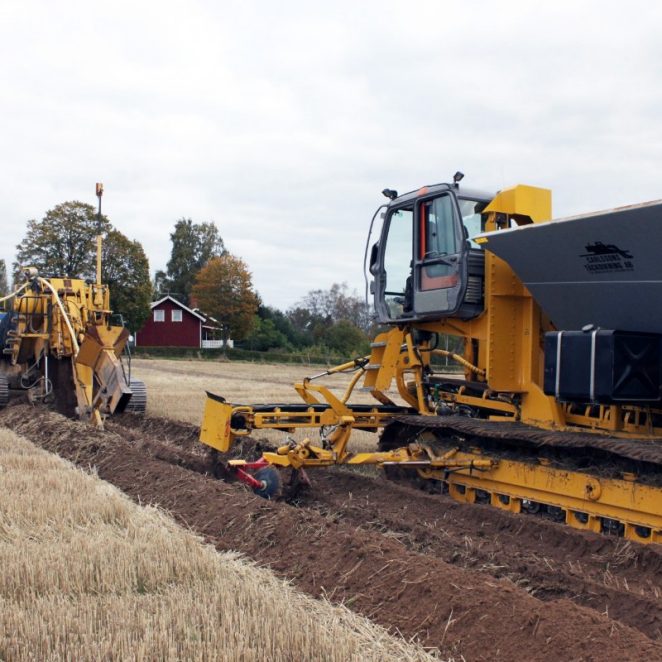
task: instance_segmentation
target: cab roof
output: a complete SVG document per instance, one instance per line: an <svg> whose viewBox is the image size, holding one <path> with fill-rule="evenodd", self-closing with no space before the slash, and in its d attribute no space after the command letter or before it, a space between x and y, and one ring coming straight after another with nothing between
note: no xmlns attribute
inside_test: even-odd
<svg viewBox="0 0 662 662"><path fill-rule="evenodd" d="M491 201L497 193L460 186L456 187L453 184L443 183L438 184L430 185L402 194L390 202L387 206L399 206L410 201L413 201L422 196L432 195L448 191L454 191L458 197L487 202Z"/></svg>

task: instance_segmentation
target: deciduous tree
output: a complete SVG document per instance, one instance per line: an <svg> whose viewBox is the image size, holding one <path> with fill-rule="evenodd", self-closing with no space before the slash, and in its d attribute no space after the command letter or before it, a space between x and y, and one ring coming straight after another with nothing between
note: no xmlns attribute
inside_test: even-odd
<svg viewBox="0 0 662 662"><path fill-rule="evenodd" d="M226 342L231 337L236 340L241 340L251 331L258 306L258 297L254 291L249 270L243 260L226 252L224 255L212 258L197 274L192 290L192 300L201 311L216 318L223 325L223 337Z"/></svg>
<svg viewBox="0 0 662 662"><path fill-rule="evenodd" d="M140 327L148 315L152 292L147 258L139 242L130 240L111 225L108 219L103 215L99 224L95 208L91 205L71 200L58 205L47 212L41 221L28 220L26 237L17 248L17 261L15 272L19 266L35 266L44 277L96 278L96 237L101 229L103 237L102 264L102 282L110 286L112 310L122 314L129 328L134 331Z"/></svg>
<svg viewBox="0 0 662 662"><path fill-rule="evenodd" d="M103 242L102 259L102 281L110 287L111 307L114 312L122 314L125 323L130 330L135 332L141 327L149 315L152 296L152 287L149 275L149 263L142 246L138 241L132 241L117 230L113 229L108 232Z"/></svg>
<svg viewBox="0 0 662 662"><path fill-rule="evenodd" d="M37 268L42 276L76 277L80 278L91 277L95 270L95 237L100 233L96 210L92 205L76 201L69 201L58 205L47 212L41 221L28 220L26 237L17 247L17 261L15 272L21 266L32 266ZM110 230L111 226L107 218L101 215L101 230L104 235Z"/></svg>
<svg viewBox="0 0 662 662"><path fill-rule="evenodd" d="M329 327L324 334L324 341L327 346L341 355L349 357L353 355L365 354L369 353L369 341L365 333L351 322L347 320L340 320Z"/></svg>
<svg viewBox="0 0 662 662"><path fill-rule="evenodd" d="M265 319L255 315L253 328L246 338L246 347L251 350L264 351L271 349L281 349L287 351L291 350L292 347L287 338L282 332L277 329L272 319Z"/></svg>
<svg viewBox="0 0 662 662"><path fill-rule="evenodd" d="M287 310L287 317L295 331L298 340L297 345L302 347L320 343L327 327L332 323L330 318L318 314L312 313L309 309L299 306Z"/></svg>
<svg viewBox="0 0 662 662"><path fill-rule="evenodd" d="M155 272L154 279L152 285L155 296L159 298L169 292L168 278L166 272L162 270L158 270Z"/></svg>
<svg viewBox="0 0 662 662"><path fill-rule="evenodd" d="M334 283L329 290L318 289L309 291L293 310L303 309L308 311L312 319L323 319L329 324L343 320L347 320L355 326L368 332L371 325L370 311L364 300L358 297L356 292L350 294L346 283Z"/></svg>
<svg viewBox="0 0 662 662"><path fill-rule="evenodd" d="M8 285L6 268L6 264L4 259L0 259L0 297L5 296L8 292Z"/></svg>
<svg viewBox="0 0 662 662"><path fill-rule="evenodd" d="M305 338L294 327L287 315L281 311L271 306L259 305L257 316L262 320L271 322L276 330L286 339L280 346L284 348L297 347L305 345Z"/></svg>
<svg viewBox="0 0 662 662"><path fill-rule="evenodd" d="M190 219L182 218L176 222L174 230L170 236L172 244L171 256L167 266L166 279L161 279L160 286L187 304L190 303L190 296L195 277L211 258L223 255L225 251L224 243L214 222L196 224Z"/></svg>

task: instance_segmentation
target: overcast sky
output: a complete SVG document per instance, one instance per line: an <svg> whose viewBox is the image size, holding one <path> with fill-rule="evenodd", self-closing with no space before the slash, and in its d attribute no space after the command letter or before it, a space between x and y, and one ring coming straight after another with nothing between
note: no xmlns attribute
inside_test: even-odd
<svg viewBox="0 0 662 662"><path fill-rule="evenodd" d="M94 182L105 183L104 212L123 233L143 243L153 272L168 262L172 226L180 217L216 222L228 249L246 260L264 303L287 309L309 290L345 281L362 293L362 261L368 223L386 185L402 192L449 179L458 168L466 173L465 185L490 190L521 183L552 187L555 217L662 198L662 39L662 4L650 2L389 2L251 2L197 1L89 2L0 0L0 176L0 255L10 266L28 218L42 218L47 209L69 199L96 204Z"/></svg>

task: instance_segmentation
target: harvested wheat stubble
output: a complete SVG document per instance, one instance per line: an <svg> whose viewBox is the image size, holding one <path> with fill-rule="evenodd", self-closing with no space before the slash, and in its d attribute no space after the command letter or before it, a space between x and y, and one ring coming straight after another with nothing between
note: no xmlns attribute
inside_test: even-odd
<svg viewBox="0 0 662 662"><path fill-rule="evenodd" d="M230 553L219 554L156 509L137 507L115 488L38 448L6 429L0 427L0 569L0 659L13 660L169 659L208 660L416 660L432 659L422 650L393 638L382 629L346 610L301 595L268 572Z"/></svg>
<svg viewBox="0 0 662 662"><path fill-rule="evenodd" d="M325 594L335 601L341 601L383 625L399 629L406 637L419 635L423 643L472 660L576 660L662 658L662 646L635 629L565 599L542 602L511 582L448 564L434 555L412 551L392 536L357 527L355 523L284 504L265 502L237 485L221 483L188 468L167 461L169 445L154 439L129 442L113 432L100 433L52 414L32 419L17 406L1 414L0 420L42 445L84 465L94 464L101 475L141 502L158 503L221 549L239 550L293 579L296 585L314 595Z"/></svg>

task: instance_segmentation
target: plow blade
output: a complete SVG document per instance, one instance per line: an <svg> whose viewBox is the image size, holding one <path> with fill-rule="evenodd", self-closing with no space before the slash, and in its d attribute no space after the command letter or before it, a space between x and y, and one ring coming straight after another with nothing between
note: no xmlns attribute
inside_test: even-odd
<svg viewBox="0 0 662 662"><path fill-rule="evenodd" d="M200 437L201 442L219 451L224 453L229 451L232 445L233 437L231 426L231 418L233 410L233 406L225 402L222 397L207 392L207 396L201 428Z"/></svg>

